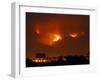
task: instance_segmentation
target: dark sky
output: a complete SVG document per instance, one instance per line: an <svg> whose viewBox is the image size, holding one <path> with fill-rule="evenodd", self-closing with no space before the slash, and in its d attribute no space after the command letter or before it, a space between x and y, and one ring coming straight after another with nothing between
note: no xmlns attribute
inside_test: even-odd
<svg viewBox="0 0 100 80"><path fill-rule="evenodd" d="M26 55L29 59L30 58L34 57L36 53L46 53L47 56L56 56L79 55L84 55L88 53L89 51L89 15L79 15L63 14L57 14L41 13L31 13L27 12L26 15Z"/></svg>

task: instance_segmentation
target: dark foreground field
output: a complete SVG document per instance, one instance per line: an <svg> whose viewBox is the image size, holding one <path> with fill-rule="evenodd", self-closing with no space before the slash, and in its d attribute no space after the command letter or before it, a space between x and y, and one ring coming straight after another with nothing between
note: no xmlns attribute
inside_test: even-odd
<svg viewBox="0 0 100 80"><path fill-rule="evenodd" d="M89 58L84 56L68 56L64 58L67 60L64 61L61 56L60 58L59 56L58 61L54 61L50 62L41 63L31 62L33 61L27 58L26 61L26 67L35 67L48 66L55 66L68 65L78 65L89 64L90 62L89 63Z"/></svg>

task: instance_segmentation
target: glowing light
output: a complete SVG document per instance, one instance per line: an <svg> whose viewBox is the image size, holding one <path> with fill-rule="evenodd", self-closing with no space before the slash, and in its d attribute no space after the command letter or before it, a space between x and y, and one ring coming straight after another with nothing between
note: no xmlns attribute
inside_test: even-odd
<svg viewBox="0 0 100 80"><path fill-rule="evenodd" d="M48 37L49 35L48 39L48 43L47 44L51 46L56 42L62 39L61 35L56 33L49 33Z"/></svg>
<svg viewBox="0 0 100 80"><path fill-rule="evenodd" d="M38 62L38 60L35 60L35 62Z"/></svg>
<svg viewBox="0 0 100 80"><path fill-rule="evenodd" d="M74 38L78 37L78 33L70 33L69 36L73 38Z"/></svg>
<svg viewBox="0 0 100 80"><path fill-rule="evenodd" d="M38 34L40 34L40 31L37 27L36 32Z"/></svg>
<svg viewBox="0 0 100 80"><path fill-rule="evenodd" d="M52 41L55 42L56 42L62 39L62 37L61 36L57 34L53 34L52 37L53 37Z"/></svg>
<svg viewBox="0 0 100 80"><path fill-rule="evenodd" d="M34 59L31 61L38 63L44 63L48 61L47 59L37 58L35 59Z"/></svg>
<svg viewBox="0 0 100 80"><path fill-rule="evenodd" d="M43 62L47 62L47 60L43 60Z"/></svg>
<svg viewBox="0 0 100 80"><path fill-rule="evenodd" d="M62 36L58 33L55 33L51 32L53 33L49 32L46 34L45 34L41 37L40 38L40 42L46 45L53 46L55 42L60 41L58 40L62 40Z"/></svg>

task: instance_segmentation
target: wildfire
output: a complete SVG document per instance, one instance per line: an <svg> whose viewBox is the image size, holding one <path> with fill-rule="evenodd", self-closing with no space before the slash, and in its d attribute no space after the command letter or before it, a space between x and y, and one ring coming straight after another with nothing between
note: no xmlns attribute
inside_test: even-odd
<svg viewBox="0 0 100 80"><path fill-rule="evenodd" d="M40 31L37 27L36 32L38 34L40 34Z"/></svg>
<svg viewBox="0 0 100 80"><path fill-rule="evenodd" d="M41 32L41 35L39 29L37 29L37 33L41 36L40 37L39 41L44 44L46 45L53 46L54 46L55 43L59 41L64 39L64 37L65 36L61 36L63 35L57 32L47 32L46 34L42 34ZM76 39L86 34L83 32L72 32L67 34L66 35L65 37L70 37L74 39Z"/></svg>
<svg viewBox="0 0 100 80"><path fill-rule="evenodd" d="M74 38L78 37L78 33L70 33L69 36L73 38Z"/></svg>
<svg viewBox="0 0 100 80"><path fill-rule="evenodd" d="M52 37L52 41L55 42L56 42L62 39L62 37L61 36L57 34L53 34Z"/></svg>
<svg viewBox="0 0 100 80"><path fill-rule="evenodd" d="M62 40L62 36L61 35L57 33L55 33L51 32L53 33L49 32L48 33L43 35L43 36L40 37L40 42L47 45L51 46L56 42L60 40Z"/></svg>
<svg viewBox="0 0 100 80"><path fill-rule="evenodd" d="M46 59L38 58L37 59L33 59L32 61L38 63L44 63L48 61Z"/></svg>
<svg viewBox="0 0 100 80"><path fill-rule="evenodd" d="M48 36L48 44L52 46L54 43L62 39L61 35L56 33L49 33Z"/></svg>
<svg viewBox="0 0 100 80"><path fill-rule="evenodd" d="M69 33L69 36L73 38L77 38L81 36L84 36L85 34L85 32L75 32L73 33Z"/></svg>

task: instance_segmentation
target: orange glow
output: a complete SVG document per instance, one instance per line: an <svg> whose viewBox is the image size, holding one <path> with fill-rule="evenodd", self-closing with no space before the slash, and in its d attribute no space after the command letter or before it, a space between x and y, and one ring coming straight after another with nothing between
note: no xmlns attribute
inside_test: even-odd
<svg viewBox="0 0 100 80"><path fill-rule="evenodd" d="M40 34L40 31L37 27L36 32L38 34Z"/></svg>
<svg viewBox="0 0 100 80"><path fill-rule="evenodd" d="M43 60L43 62L47 62L47 60Z"/></svg>
<svg viewBox="0 0 100 80"><path fill-rule="evenodd" d="M85 33L86 32L81 32L81 35L84 35Z"/></svg>
<svg viewBox="0 0 100 80"><path fill-rule="evenodd" d="M78 37L78 33L70 33L69 36L73 38L74 38Z"/></svg>
<svg viewBox="0 0 100 80"><path fill-rule="evenodd" d="M58 33L55 33L51 32L53 33L49 32L48 33L43 35L43 36L40 37L40 42L47 45L51 46L56 42L60 40L62 40L62 36Z"/></svg>
<svg viewBox="0 0 100 80"><path fill-rule="evenodd" d="M38 60L35 60L35 62L38 62Z"/></svg>
<svg viewBox="0 0 100 80"><path fill-rule="evenodd" d="M52 41L55 42L56 42L62 39L62 37L58 34L54 34L50 35L52 36Z"/></svg>
<svg viewBox="0 0 100 80"><path fill-rule="evenodd" d="M48 36L48 43L47 44L51 46L56 42L62 39L61 35L57 33L49 33Z"/></svg>
<svg viewBox="0 0 100 80"><path fill-rule="evenodd" d="M49 60L44 59L40 58L42 59L34 59L31 61L38 63L44 63L48 61Z"/></svg>

